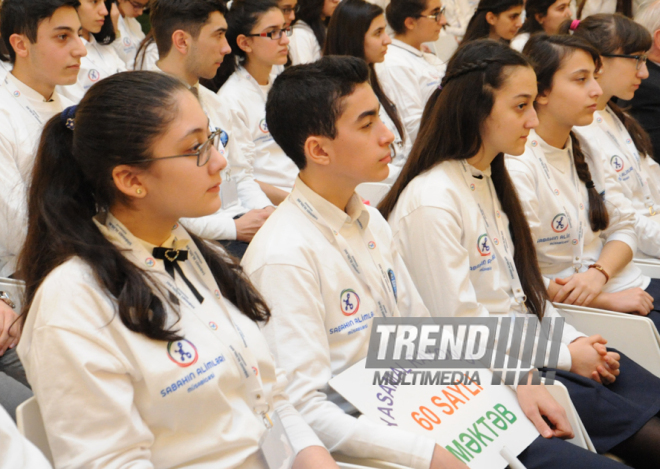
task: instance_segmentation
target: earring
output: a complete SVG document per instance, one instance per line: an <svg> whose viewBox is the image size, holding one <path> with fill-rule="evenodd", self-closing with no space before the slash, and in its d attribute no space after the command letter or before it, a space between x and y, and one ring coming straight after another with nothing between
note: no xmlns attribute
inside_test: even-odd
<svg viewBox="0 0 660 469"><path fill-rule="evenodd" d="M141 195L143 191L142 190L141 188L138 188L136 191L137 194L140 195Z"/></svg>

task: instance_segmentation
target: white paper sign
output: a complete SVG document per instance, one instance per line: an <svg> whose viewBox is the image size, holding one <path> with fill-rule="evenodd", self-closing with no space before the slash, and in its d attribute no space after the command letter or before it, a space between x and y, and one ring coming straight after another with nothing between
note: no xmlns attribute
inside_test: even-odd
<svg viewBox="0 0 660 469"><path fill-rule="evenodd" d="M446 383L456 382L463 372L440 370L423 370L409 368L401 374L394 374L396 380L403 379L406 384L392 385L374 385L374 372L379 371L381 378L386 370L365 369L364 359L331 380L329 384L364 415L371 420L385 425L396 426L414 433L434 438L438 444L448 449L472 469L501 469L510 464L500 453L503 448L511 455L518 455L538 437L539 433L523 412L512 389L504 385L491 385L492 373L485 369L477 369L481 384L472 383L455 385L421 384L437 373L445 373Z"/></svg>

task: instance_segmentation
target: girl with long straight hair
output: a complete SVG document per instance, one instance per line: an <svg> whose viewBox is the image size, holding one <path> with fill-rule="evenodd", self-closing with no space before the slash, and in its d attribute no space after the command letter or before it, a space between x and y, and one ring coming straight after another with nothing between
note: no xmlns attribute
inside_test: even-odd
<svg viewBox="0 0 660 469"><path fill-rule="evenodd" d="M487 38L508 43L515 37L522 25L522 20L521 16L524 4L523 0L480 0L477 8L468 25L461 44L466 44L474 40Z"/></svg>
<svg viewBox="0 0 660 469"><path fill-rule="evenodd" d="M653 149L649 136L637 121L615 104L614 99L630 100L641 83L649 74L646 64L646 52L652 45L651 35L644 27L621 15L600 14L589 17L581 22L575 30L574 35L585 39L599 51L604 65L598 81L603 93L598 100L594 121L586 127L576 127L575 131L585 152L590 156L589 164L594 178L609 181L615 185L616 191L604 186L605 198L617 206L621 204L627 208L631 205L636 214L635 229L638 239L638 250L634 256L660 258L660 220L655 215L660 212L660 167L651 156ZM625 197L622 201L609 196L622 192ZM612 177L604 178L605 172Z"/></svg>
<svg viewBox="0 0 660 469"><path fill-rule="evenodd" d="M526 138L538 123L533 104L536 93L536 75L525 57L505 45L488 40L479 40L460 48L450 62L442 86L428 102L420 134L407 163L390 193L380 206L381 213L389 219L396 245L431 315L465 317L515 317L519 321L530 315L538 317L560 317L548 299L543 278L537 264L533 239L514 186L505 166L504 153L520 154L525 151ZM557 377L567 388L599 451L626 452L617 445L651 421L649 433L660 426L660 419L652 418L660 409L660 380L624 356L605 348L606 341L600 336L587 337L566 325L561 340ZM578 450L564 442L540 438L518 457L528 467L604 467L606 458ZM525 403L527 388L518 386L519 401ZM637 407L638 399L644 399L644 413ZM615 410L619 404L626 410Z"/></svg>
<svg viewBox="0 0 660 469"><path fill-rule="evenodd" d="M539 91L535 104L540 123L528 140L525 153L520 156L507 155L507 164L531 228L541 271L546 279L550 298L555 302L562 302L648 316L660 331L660 314L654 308L657 280L650 280L631 261L637 249L637 238L634 227L635 215L632 209L614 205L611 201L623 196L618 188L603 181L592 170L572 128L590 124L599 99L603 93L595 77L601 66L600 54L584 39L566 35L550 36L539 34L531 37L524 51L535 64ZM605 200L601 192L608 186Z"/></svg>
<svg viewBox="0 0 660 469"><path fill-rule="evenodd" d="M91 88L78 107L70 107L47 122L39 147L28 202L29 230L19 267L26 282L22 337L18 349L40 408L56 467L99 467L108 465L155 467L267 467L259 448L262 437L280 439L270 431L267 417L281 420L291 440L295 467L338 467L283 395L284 377L277 370L257 324L269 319L269 309L235 262L219 247L184 230L178 219L208 215L219 209L220 172L227 163L217 150L221 135L208 130L208 120L195 94L182 82L160 72L131 72L111 76Z"/></svg>
<svg viewBox="0 0 660 469"><path fill-rule="evenodd" d="M525 3L525 20L517 35L511 41L511 47L518 51L522 51L531 34L539 32L544 32L550 35L559 33L559 29L563 22L571 18L570 0L527 0Z"/></svg>
<svg viewBox="0 0 660 469"><path fill-rule="evenodd" d="M318 60L321 56L325 41L326 35L327 27L335 9L339 3L339 0L299 0L298 5L299 9L293 24L293 34L289 48L290 52L291 64L294 65L308 63Z"/></svg>
<svg viewBox="0 0 660 469"><path fill-rule="evenodd" d="M81 59L80 69L77 84L66 86L59 86L57 89L59 93L76 103L80 101L87 90L95 83L116 73L128 70L124 62L117 54L114 48L110 45L115 39L115 25L110 13L112 9L115 16L119 16L116 4L111 4L111 10L106 7L106 2L98 0L80 0L80 5L77 10L82 30L81 37L87 50L87 55Z"/></svg>
<svg viewBox="0 0 660 469"><path fill-rule="evenodd" d="M439 0L392 0L386 8L386 19L395 34L383 63L376 67L379 79L386 94L396 106L396 108L412 143L416 139L422 115L426 102L444 75L445 63L436 56L422 50L422 44L436 41L446 22L444 8Z"/></svg>
<svg viewBox="0 0 660 469"><path fill-rule="evenodd" d="M376 65L384 61L389 46L392 42L386 30L387 25L382 8L378 6L363 0L344 0L337 8L329 25L324 52L324 56L335 55L344 55L357 57L365 60L369 66L371 72L369 80L371 86L380 103L379 116L395 137L392 147L392 161L389 165L390 173L385 183L392 184L396 179L407 158L412 146L411 139L407 134L395 105L384 92L375 69Z"/></svg>
<svg viewBox="0 0 660 469"><path fill-rule="evenodd" d="M272 138L265 121L265 109L267 95L277 74L276 67L284 65L288 59L288 45L291 28L286 26L286 21L276 1L272 0L234 0L227 16L228 29L226 36L232 52L225 57L213 81L214 86L222 103L235 118L234 125L241 128L234 130L249 135L255 147L255 156L252 162L255 179L273 204L277 205L286 197L293 187L298 171L297 167Z"/></svg>

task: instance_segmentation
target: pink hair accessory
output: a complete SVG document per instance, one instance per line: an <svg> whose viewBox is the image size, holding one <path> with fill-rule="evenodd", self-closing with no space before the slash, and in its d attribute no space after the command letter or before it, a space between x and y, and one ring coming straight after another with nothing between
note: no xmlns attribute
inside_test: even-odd
<svg viewBox="0 0 660 469"><path fill-rule="evenodd" d="M571 22L570 29L571 31L575 31L579 25L580 24L580 20L578 19L576 19Z"/></svg>

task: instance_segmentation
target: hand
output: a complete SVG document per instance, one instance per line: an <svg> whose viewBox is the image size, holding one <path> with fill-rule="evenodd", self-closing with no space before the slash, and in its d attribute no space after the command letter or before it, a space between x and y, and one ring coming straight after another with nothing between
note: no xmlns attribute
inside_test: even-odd
<svg viewBox="0 0 660 469"><path fill-rule="evenodd" d="M581 273L577 273L565 279L558 278L553 280L562 287L551 301L555 302L585 306L589 305L601 292L606 282L606 277L596 269L590 269Z"/></svg>
<svg viewBox="0 0 660 469"><path fill-rule="evenodd" d="M237 236L237 240L246 242L250 242L266 220L274 210L274 208L269 206L263 209L253 209L234 221L236 225Z"/></svg>
<svg viewBox="0 0 660 469"><path fill-rule="evenodd" d="M517 386L517 395L520 406L525 414L544 438L549 438L556 437L564 439L570 439L574 437L574 434L563 407L554 400L545 386L541 384L537 385L528 384Z"/></svg>
<svg viewBox="0 0 660 469"><path fill-rule="evenodd" d="M114 1L111 5L111 8L109 13L110 15L114 30L115 32L119 31L118 24L119 17L120 13L117 5Z"/></svg>
<svg viewBox="0 0 660 469"><path fill-rule="evenodd" d="M595 307L626 313L638 314L644 316L648 315L653 308L653 297L640 288L632 288L614 293L604 293L599 296L594 303Z"/></svg>
<svg viewBox="0 0 660 469"><path fill-rule="evenodd" d="M468 466L457 458L447 450L441 446L436 445L434 450L432 459L430 469L468 469Z"/></svg>
<svg viewBox="0 0 660 469"><path fill-rule="evenodd" d="M312 469L320 468L325 469L339 469L339 467L327 450L326 448L319 446L309 446L300 451L296 456L293 463L292 469L303 469L307 468Z"/></svg>
<svg viewBox="0 0 660 469"><path fill-rule="evenodd" d="M19 322L16 322L18 315L4 301L0 301L0 356L4 355L4 354L8 348L14 348L18 343L20 336L21 330Z"/></svg>
<svg viewBox="0 0 660 469"><path fill-rule="evenodd" d="M584 377L590 378L597 382L604 384L609 384L615 381L620 372L618 364L618 354L614 353L610 356L607 355L607 351L603 349L607 341L599 335L595 335L588 337L580 337L568 345L572 360L571 370L570 371Z"/></svg>

